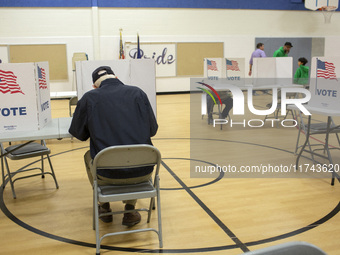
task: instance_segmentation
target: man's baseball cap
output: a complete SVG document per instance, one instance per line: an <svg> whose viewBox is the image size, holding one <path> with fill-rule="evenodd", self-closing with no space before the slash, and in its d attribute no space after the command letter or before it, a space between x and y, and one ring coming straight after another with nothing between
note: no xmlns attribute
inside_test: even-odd
<svg viewBox="0 0 340 255"><path fill-rule="evenodd" d="M99 67L93 71L92 75L93 83L94 83L102 76L108 74L114 75L114 72L112 70L109 66L103 66Z"/></svg>
<svg viewBox="0 0 340 255"><path fill-rule="evenodd" d="M285 46L293 47L294 46L290 43L292 42L287 42L286 41Z"/></svg>

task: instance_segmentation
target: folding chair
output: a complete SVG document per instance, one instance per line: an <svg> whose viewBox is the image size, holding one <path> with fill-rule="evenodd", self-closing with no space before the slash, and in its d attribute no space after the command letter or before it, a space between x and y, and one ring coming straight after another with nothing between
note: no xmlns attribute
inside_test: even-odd
<svg viewBox="0 0 340 255"><path fill-rule="evenodd" d="M301 242L297 241L295 242L291 242L273 246L257 250L244 253L242 254L247 255L326 255L326 253L319 248L314 245L310 244L306 242Z"/></svg>
<svg viewBox="0 0 340 255"><path fill-rule="evenodd" d="M18 180L36 176L42 176L43 179L46 174L50 174L53 178L55 182L57 190L59 188L58 184L52 165L49 155L50 151L46 146L45 140L41 140L41 144L32 142L26 145L22 146L22 144L15 145L5 148L3 146L0 142L1 152L2 155L6 154L7 155L1 158L2 175L3 187L4 189L6 179L7 177L11 187L14 200L16 195L14 188L14 182ZM11 172L9 166L7 159L8 158L12 160L18 160L36 157L41 156L40 162L41 160L41 167L25 168L29 166L26 166L21 168L14 172ZM33 174L26 175L19 177L13 178L18 174L33 170L39 170L40 172ZM46 155L50 166L51 172L46 172L44 168L44 156ZM8 173L5 176L4 164Z"/></svg>
<svg viewBox="0 0 340 255"><path fill-rule="evenodd" d="M303 152L311 153L311 158L314 164L317 163L314 157L315 156L325 159L329 161L329 166L333 166L328 170L332 172L332 176L331 185L333 185L336 177L340 183L340 178L338 174L334 171L334 167L333 160L331 155L330 150L339 150L339 147L331 147L330 149L329 142L329 134L335 134L340 147L340 139L338 133L340 133L340 125L335 124L332 117L328 116L327 123L323 122L317 123L311 123L311 114L308 118L308 124L304 124L302 116L300 116L300 124L298 136L296 146L296 151L301 146L298 146L299 142L300 132L304 132L306 139L304 143L301 147L301 149L297 157L296 162L296 166L300 165L299 164L299 160ZM318 135L321 134L325 134L325 143L311 144L309 140L311 135ZM312 150L312 146L320 146L322 147ZM318 153L315 151L321 151L319 150L323 150L323 154ZM308 144L309 150L305 149Z"/></svg>
<svg viewBox="0 0 340 255"><path fill-rule="evenodd" d="M276 109L275 110L273 113L273 116L271 117L268 115L266 115L264 121L266 121L266 119L271 119L271 118L275 119L279 119L279 114L281 110L281 95L279 92L279 98ZM292 119L294 119L297 117L294 114L293 110L289 109L286 109L286 115L285 115L283 120L285 120L287 117L290 112L292 116ZM287 93L286 97L289 98L296 98L298 96L297 93ZM269 103L265 106L270 109L272 107L272 103ZM277 121L277 127L279 127L279 123Z"/></svg>
<svg viewBox="0 0 340 255"><path fill-rule="evenodd" d="M322 122L318 123L311 123L310 126L310 135L319 134L326 134L327 130L327 122ZM295 153L296 154L298 150L299 146L300 134L302 131L306 136L307 134L308 124L304 124L302 116L300 111L299 113L301 115L300 118L300 122L298 135L296 144ZM329 133L334 133L336 136L339 146L340 144L340 139L338 133L340 133L340 127L335 125L335 124L332 117L331 120L331 124L330 129L331 127L331 132ZM314 146L319 145L320 147L320 144L315 144L313 145L308 142L308 145L310 149L310 151L312 151L311 146ZM315 164L313 154L312 156L313 161Z"/></svg>
<svg viewBox="0 0 340 255"><path fill-rule="evenodd" d="M110 236L149 231L153 231L158 234L159 242L159 248L163 247L162 237L161 214L159 183L159 171L161 160L161 155L158 149L150 145L142 144L140 145L130 145L112 146L104 149L97 154L93 161L91 168L92 176L94 177L93 192L93 226L96 233L96 254L100 255L100 245L103 239ZM99 228L99 217L114 214L121 214L126 211L118 211L106 213L99 213L98 202L104 203L109 202L129 200L148 198L151 198L150 204L148 209L137 209L125 212L140 211L144 211L148 212L147 222L149 223L152 209L154 206L155 197L157 197L158 229L150 228L138 229L108 233L100 237ZM100 169L107 171L114 171L117 169L132 168L146 166L153 166L156 165L156 170L154 170L154 181L150 180L149 181L137 184L99 186L97 180L97 170Z"/></svg>
<svg viewBox="0 0 340 255"><path fill-rule="evenodd" d="M73 115L73 107L71 106L76 106L78 101L78 97L76 96L72 97L71 97L69 101L69 116L72 117Z"/></svg>
<svg viewBox="0 0 340 255"><path fill-rule="evenodd" d="M212 124L213 123L209 123L209 116L210 114L214 116L218 116L218 119L223 119L222 114L222 110L223 106L218 103L218 104L214 105L212 109L208 109L208 99L207 99L209 95L203 93L201 99L202 100L201 105L201 110L202 120L204 117L204 115L208 115L208 124ZM230 121L230 116L228 113L227 119L228 117L228 121ZM217 111L214 111L214 109L216 105L217 105ZM221 123L220 128L222 131L222 124Z"/></svg>

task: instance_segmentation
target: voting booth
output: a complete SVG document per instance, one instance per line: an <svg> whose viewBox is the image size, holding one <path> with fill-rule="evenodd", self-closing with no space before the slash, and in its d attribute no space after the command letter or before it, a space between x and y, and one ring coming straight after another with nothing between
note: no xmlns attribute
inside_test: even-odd
<svg viewBox="0 0 340 255"><path fill-rule="evenodd" d="M207 99L206 94L210 93L208 89L207 85L219 91L223 91L229 90L228 85L232 85L244 87L245 83L245 58L204 58L204 75L206 77L202 79L198 78L194 78L190 79L190 89L193 90L196 88L200 89L205 92L201 97L201 114L202 116L207 114Z"/></svg>
<svg viewBox="0 0 340 255"><path fill-rule="evenodd" d="M212 79L216 79L225 77L226 74L225 69L225 63L223 60L223 58L205 58L204 61L204 77L207 77Z"/></svg>
<svg viewBox="0 0 340 255"><path fill-rule="evenodd" d="M227 82L228 84L239 85L245 85L245 58L204 58L204 77L206 77L210 80L217 80L221 78L224 78L223 82Z"/></svg>
<svg viewBox="0 0 340 255"><path fill-rule="evenodd" d="M226 64L225 68L226 70L226 74L225 79L226 77L226 82L233 85L245 85L245 59L243 58L225 58L224 60Z"/></svg>
<svg viewBox="0 0 340 255"><path fill-rule="evenodd" d="M49 67L48 62L40 62L36 63L16 63L0 64L0 117L1 121L0 128L0 132L21 131L29 131L41 129L43 127L51 120L50 93L49 74Z"/></svg>
<svg viewBox="0 0 340 255"><path fill-rule="evenodd" d="M140 87L147 95L156 117L156 84L155 61L151 59L123 59L121 60L114 60L92 61L80 61L76 62L77 95L79 100L87 91L93 90L92 72L97 68L101 66L109 66L113 71L119 80L123 82L124 84L129 85Z"/></svg>
<svg viewBox="0 0 340 255"><path fill-rule="evenodd" d="M254 87L268 85L292 85L293 69L293 57L269 57L267 58L253 58L253 78L252 83Z"/></svg>
<svg viewBox="0 0 340 255"><path fill-rule="evenodd" d="M340 107L339 93L340 85L340 57L313 57L310 72L310 86L311 98L307 105L319 108L336 110L338 111Z"/></svg>

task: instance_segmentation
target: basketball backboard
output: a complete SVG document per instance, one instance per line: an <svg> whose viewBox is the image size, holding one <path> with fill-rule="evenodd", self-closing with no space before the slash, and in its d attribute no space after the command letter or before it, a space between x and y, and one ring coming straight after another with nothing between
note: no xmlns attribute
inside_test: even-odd
<svg viewBox="0 0 340 255"><path fill-rule="evenodd" d="M323 7L329 6L333 6L337 8L338 10L339 0L305 0L305 8L307 9L314 10L314 11L319 9Z"/></svg>

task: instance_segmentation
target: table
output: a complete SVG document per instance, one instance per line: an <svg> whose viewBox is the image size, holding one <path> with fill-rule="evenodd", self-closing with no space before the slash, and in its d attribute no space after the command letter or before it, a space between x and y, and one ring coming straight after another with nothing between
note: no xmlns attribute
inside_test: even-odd
<svg viewBox="0 0 340 255"><path fill-rule="evenodd" d="M77 96L77 91L64 91L60 92L50 92L50 98L53 99L70 98L76 96Z"/></svg>
<svg viewBox="0 0 340 255"><path fill-rule="evenodd" d="M317 153L310 148L308 151L306 148L307 144L309 144L309 138L311 134L311 119L312 115L308 115L308 122L307 126L306 139L304 143L301 148L296 160L296 167L300 166L299 165L299 160L303 152L310 153L312 157L316 155L322 158L327 159L330 163L330 165L334 165L330 152L329 143L328 145L329 138L329 134L334 133L340 133L340 126L332 125L332 116L340 116L340 110L334 110L316 107L311 106L307 104L303 106L312 114L317 114L327 116L327 122L326 129L322 128L313 130L312 134L324 134L326 135L324 148L327 153L327 157L323 155ZM328 170L332 172L332 180L331 185L335 185L333 184L336 177L340 183L340 178L339 174L334 171L334 168L331 168ZM291 105L286 108L294 110L299 110L295 105Z"/></svg>
<svg viewBox="0 0 340 255"><path fill-rule="evenodd" d="M53 119L40 130L26 131L17 131L0 133L0 143L5 142L24 141L28 141L21 146L16 149L18 149L35 140L55 139L70 138L73 136L68 132L71 123L72 117L67 117L65 118L59 118ZM4 157L7 153L6 154L0 155L0 157Z"/></svg>

